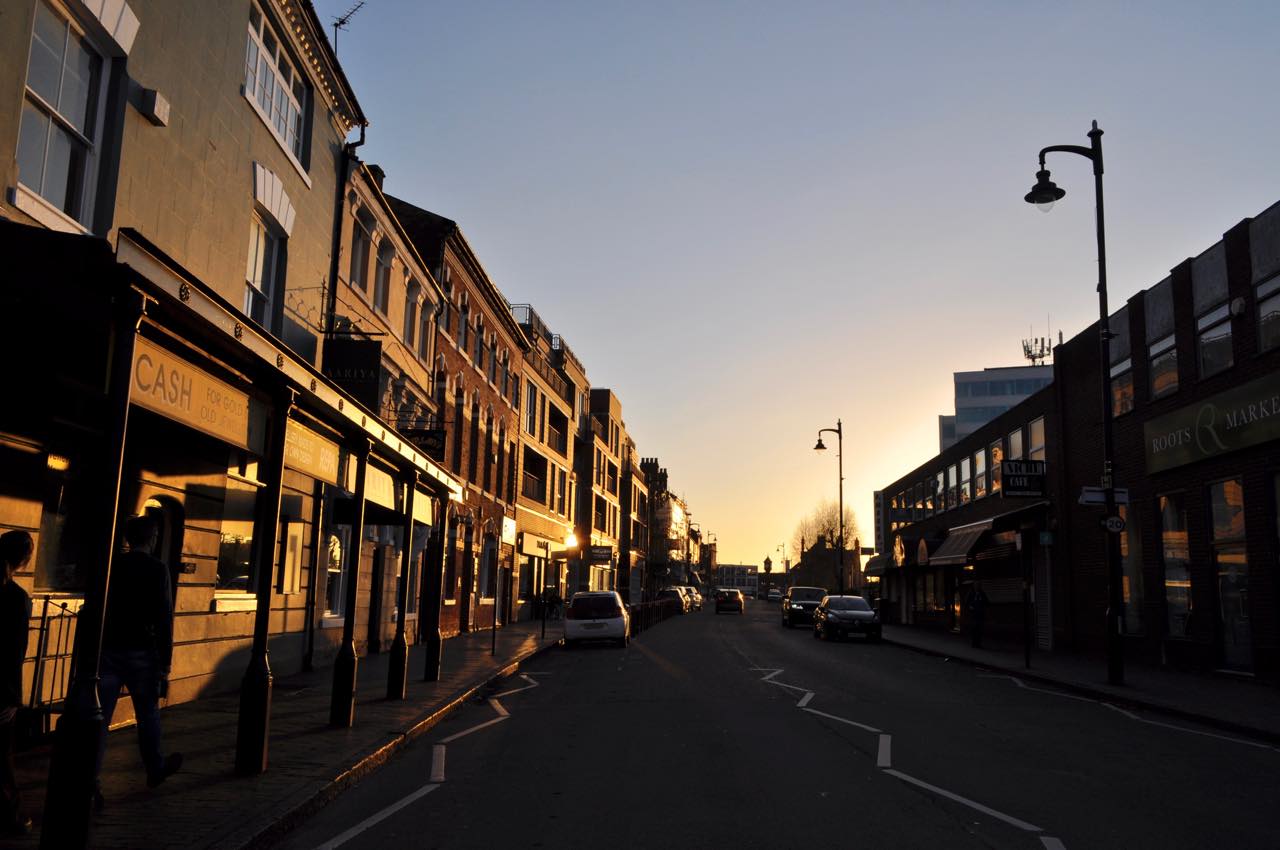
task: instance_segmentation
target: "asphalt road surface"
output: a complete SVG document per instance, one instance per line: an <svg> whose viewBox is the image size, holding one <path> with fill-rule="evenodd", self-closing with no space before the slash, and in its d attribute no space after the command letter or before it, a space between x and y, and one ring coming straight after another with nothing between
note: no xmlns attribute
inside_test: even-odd
<svg viewBox="0 0 1280 850"><path fill-rule="evenodd" d="M1280 748L1152 714L1134 712L889 645L816 641L808 628L782 629L776 603L749 602L745 616L699 613L669 620L632 641L629 649L590 646L550 651L463 709L287 836L287 848L472 848L860 847L918 848L1280 848Z"/></svg>

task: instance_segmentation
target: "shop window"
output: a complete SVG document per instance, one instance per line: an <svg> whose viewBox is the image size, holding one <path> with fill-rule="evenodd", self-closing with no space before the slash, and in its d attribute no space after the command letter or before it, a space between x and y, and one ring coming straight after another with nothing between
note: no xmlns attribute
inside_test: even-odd
<svg viewBox="0 0 1280 850"><path fill-rule="evenodd" d="M279 270L282 266L284 240L272 231L256 213L251 218L251 223L246 278L244 313L251 319L267 330L274 331L274 318L277 294L280 290Z"/></svg>
<svg viewBox="0 0 1280 850"><path fill-rule="evenodd" d="M497 562L495 546L493 540L487 540L484 545L480 560L480 567L478 579L479 589L479 594L482 599L494 599L496 587L496 574Z"/></svg>
<svg viewBox="0 0 1280 850"><path fill-rule="evenodd" d="M1255 298L1258 308L1259 350L1264 352L1280 345L1280 276L1276 276L1258 285Z"/></svg>
<svg viewBox="0 0 1280 850"><path fill-rule="evenodd" d="M1006 459L1013 460L1019 460L1023 459L1023 430L1020 428L1009 433L1008 438L1008 451Z"/></svg>
<svg viewBox="0 0 1280 850"><path fill-rule="evenodd" d="M1245 520L1242 483L1239 478L1235 478L1209 485L1212 528L1213 559L1217 575L1220 637L1224 666L1233 669L1247 670L1252 668L1252 644L1249 611L1249 574L1245 540Z"/></svg>
<svg viewBox="0 0 1280 850"><path fill-rule="evenodd" d="M43 216L42 202L85 229L91 228L95 206L95 188L102 155L105 88L104 60L75 25L42 1L36 5L16 155L20 187L17 205L52 227L64 230L76 229L59 221L59 215ZM24 189L39 199L27 205L20 191Z"/></svg>
<svg viewBox="0 0 1280 850"><path fill-rule="evenodd" d="M287 55L282 42L257 5L250 6L245 74L244 94L254 106L275 137L300 166L304 160L306 135L304 128L307 88L303 78Z"/></svg>
<svg viewBox="0 0 1280 850"><path fill-rule="evenodd" d="M537 564L540 559L535 556L528 555L521 558L518 586L518 597L520 601L524 601L532 597L534 578Z"/></svg>
<svg viewBox="0 0 1280 850"><path fill-rule="evenodd" d="M1169 637L1184 638L1188 636L1188 628L1192 607L1189 567L1190 562L1185 509L1182 494L1159 496L1161 521L1167 633Z"/></svg>
<svg viewBox="0 0 1280 850"><path fill-rule="evenodd" d="M1046 457L1045 432L1045 423L1044 418L1040 417L1029 423L1028 432L1029 438L1028 459L1043 461Z"/></svg>
<svg viewBox="0 0 1280 850"><path fill-rule="evenodd" d="M990 445L989 449L991 461L990 478L990 491L993 496L1001 491L1001 482L1002 476L1001 465L1004 458L1002 441L998 440Z"/></svg>
<svg viewBox="0 0 1280 850"><path fill-rule="evenodd" d="M1132 365L1132 358L1126 358L1111 367L1110 374L1110 386L1112 402L1112 416L1120 416L1133 410L1134 404L1134 389Z"/></svg>
<svg viewBox="0 0 1280 850"><path fill-rule="evenodd" d="M86 558L82 550L85 540L82 524L87 514L83 501L81 473L84 463L80 455L72 453L41 453L33 447L0 441L0 469L5 469L6 481L15 492L28 493L33 501L43 496L37 547L29 567L33 572L34 589L38 592L75 592L84 590Z"/></svg>
<svg viewBox="0 0 1280 850"><path fill-rule="evenodd" d="M987 494L986 456L984 451L980 450L973 455L974 479L974 499L984 498Z"/></svg>
<svg viewBox="0 0 1280 850"><path fill-rule="evenodd" d="M1223 371L1233 365L1231 319L1228 305L1224 303L1197 319L1197 346L1200 378L1208 377Z"/></svg>
<svg viewBox="0 0 1280 850"><path fill-rule="evenodd" d="M259 487L256 483L229 477L226 485L220 534L216 588L219 592L252 593L256 585L253 576L255 566L252 561L255 509Z"/></svg>
<svg viewBox="0 0 1280 850"><path fill-rule="evenodd" d="M349 579L348 554L351 528L344 525L331 525L327 540L325 556L326 570L325 605L325 615L333 617L343 616L345 611L345 583Z"/></svg>
<svg viewBox="0 0 1280 850"><path fill-rule="evenodd" d="M445 543L445 561L443 583L443 600L454 600L456 595L458 579L459 546L461 542L460 529L456 519L450 522Z"/></svg>
<svg viewBox="0 0 1280 850"><path fill-rule="evenodd" d="M959 504L963 505L969 503L971 496L971 458L965 457L960 462Z"/></svg>
<svg viewBox="0 0 1280 850"><path fill-rule="evenodd" d="M1177 353L1174 336L1169 335L1149 346L1150 395L1153 400L1176 392L1178 388L1178 374Z"/></svg>
<svg viewBox="0 0 1280 850"><path fill-rule="evenodd" d="M1121 615L1123 632L1127 634L1141 634L1143 630L1143 620L1144 588L1141 557L1141 540L1138 520L1128 506L1117 505L1118 516L1125 520L1125 528L1120 537L1122 568L1122 590L1123 606Z"/></svg>

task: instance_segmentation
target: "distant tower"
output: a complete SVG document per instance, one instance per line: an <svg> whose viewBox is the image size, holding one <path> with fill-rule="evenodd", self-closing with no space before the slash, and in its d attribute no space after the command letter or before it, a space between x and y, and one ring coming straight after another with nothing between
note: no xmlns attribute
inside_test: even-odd
<svg viewBox="0 0 1280 850"><path fill-rule="evenodd" d="M1034 366L1040 366L1051 355L1052 347L1049 337L1022 339L1023 356Z"/></svg>

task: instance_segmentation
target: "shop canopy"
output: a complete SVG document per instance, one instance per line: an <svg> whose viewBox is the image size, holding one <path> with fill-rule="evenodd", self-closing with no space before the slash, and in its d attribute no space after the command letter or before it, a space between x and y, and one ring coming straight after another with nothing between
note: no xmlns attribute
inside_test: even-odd
<svg viewBox="0 0 1280 850"><path fill-rule="evenodd" d="M929 565L957 565L966 563L981 538L991 528L992 524L990 520L951 529L947 537L929 558Z"/></svg>

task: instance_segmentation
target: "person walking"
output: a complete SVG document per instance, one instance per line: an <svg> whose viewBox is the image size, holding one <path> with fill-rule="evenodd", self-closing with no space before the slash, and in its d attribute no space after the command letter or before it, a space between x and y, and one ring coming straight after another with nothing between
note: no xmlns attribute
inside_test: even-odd
<svg viewBox="0 0 1280 850"><path fill-rule="evenodd" d="M30 596L14 581L14 574L29 563L34 549L32 537L27 531L12 530L0 535L0 747L3 751L0 755L0 832L12 836L29 834L33 821L22 813L13 756L17 714L22 702L22 670L27 650L31 607Z"/></svg>
<svg viewBox="0 0 1280 850"><path fill-rule="evenodd" d="M172 600L168 567L154 555L158 539L158 525L148 516L129 518L123 531L130 550L115 557L105 610L99 694L104 722L96 769L100 775L110 723L122 688L127 686L134 708L139 749L145 766L148 787L155 788L180 768L183 760L181 753L162 754L159 700L167 696L172 654ZM93 800L99 810L104 804L100 784Z"/></svg>
<svg viewBox="0 0 1280 850"><path fill-rule="evenodd" d="M975 582L970 592L967 606L970 616L972 647L981 648L986 610L989 604L989 600L982 588L981 582Z"/></svg>

